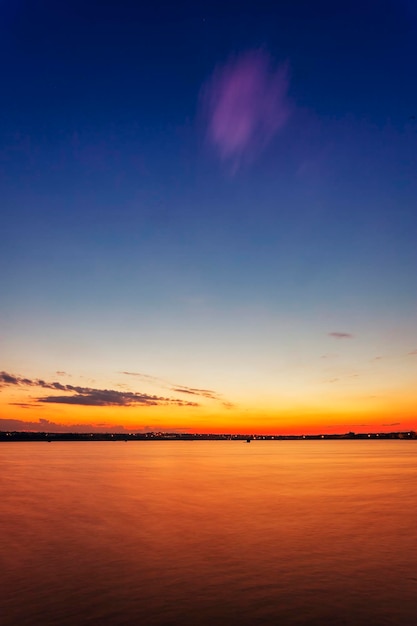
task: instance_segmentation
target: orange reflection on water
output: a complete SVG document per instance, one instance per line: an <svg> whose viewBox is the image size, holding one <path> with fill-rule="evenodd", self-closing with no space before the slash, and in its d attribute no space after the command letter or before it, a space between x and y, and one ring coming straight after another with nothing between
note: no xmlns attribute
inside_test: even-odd
<svg viewBox="0 0 417 626"><path fill-rule="evenodd" d="M276 442L160 442L2 444L3 508L1 531L3 564L0 582L5 593L1 610L6 626L18 624L131 623L151 624L276 623L282 624L321 623L407 623L416 615L415 558L417 543L414 508L409 505L417 498L416 441Z"/></svg>

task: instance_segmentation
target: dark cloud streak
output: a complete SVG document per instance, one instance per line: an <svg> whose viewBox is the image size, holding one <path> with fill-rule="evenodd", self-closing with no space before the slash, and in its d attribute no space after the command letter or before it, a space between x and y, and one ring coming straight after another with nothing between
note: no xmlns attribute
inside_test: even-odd
<svg viewBox="0 0 417 626"><path fill-rule="evenodd" d="M182 393L199 396L215 400L221 400L220 395L215 392L215 391L203 389L184 387L186 386L179 386L175 387L171 387L171 391L178 393Z"/></svg>
<svg viewBox="0 0 417 626"><path fill-rule="evenodd" d="M0 382L5 386L9 385L39 387L45 389L61 391L71 395L51 395L39 397L35 400L40 403L51 403L102 407L107 406L117 406L121 407L142 406L173 405L187 407L193 406L194 407L199 406L197 403L185 401L175 398L165 397L143 393L129 392L105 389L98 389L87 387L76 386L68 384L67 385L57 382L47 382L41 379L36 379L32 380L12 375L5 372L0 372Z"/></svg>
<svg viewBox="0 0 417 626"><path fill-rule="evenodd" d="M173 405L187 407L196 407L200 405L196 402L175 398L149 394L109 389L99 389L66 384L57 381L49 382L42 379L29 379L13 375L3 371L0 375L0 387L12 385L26 387L36 387L49 390L62 392L69 395L50 395L38 397L35 402L42 403L49 403L92 406L102 407L107 406L117 406L121 407L140 406ZM177 394L184 394L216 401L221 403L230 408L232 404L224 401L221 395L212 390L195 388L179 385L172 385L156 377L140 373L123 371L123 374L140 378L144 381L155 383Z"/></svg>

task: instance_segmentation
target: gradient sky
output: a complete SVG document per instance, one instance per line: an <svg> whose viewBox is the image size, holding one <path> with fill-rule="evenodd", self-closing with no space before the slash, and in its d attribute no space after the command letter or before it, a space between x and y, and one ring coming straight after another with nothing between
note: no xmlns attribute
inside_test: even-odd
<svg viewBox="0 0 417 626"><path fill-rule="evenodd" d="M101 0L0 0L1 97L0 102L0 371L0 429L304 433L417 429L417 10L412 0L385 0L342 3L303 0L219 2L153 2Z"/></svg>

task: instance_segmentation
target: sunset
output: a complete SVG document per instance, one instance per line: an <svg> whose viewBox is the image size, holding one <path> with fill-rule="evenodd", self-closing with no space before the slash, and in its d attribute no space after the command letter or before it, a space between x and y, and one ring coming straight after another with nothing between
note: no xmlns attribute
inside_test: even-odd
<svg viewBox="0 0 417 626"><path fill-rule="evenodd" d="M3 38L13 60L7 70L8 92L3 100L1 177L4 235L1 250L2 278L1 421L35 422L44 419L60 424L106 424L110 427L209 430L295 430L333 428L339 423L376 430L393 421L404 428L417 427L416 230L416 131L414 82L415 58L411 50L417 22L411 7L388 5L370 33L367 22L375 19L370 5L361 8L361 26L354 13L323 13L313 33L306 4L304 21L296 20L289 4L271 13L257 13L252 32L241 28L252 15L249 4L230 31L234 12L204 11L184 5L167 10L165 18L152 8L143 12L132 3L104 6L97 15L95 3L52 5L46 13L31 2L26 9L6 9ZM67 389L41 388L35 380L61 384ZM99 403L94 394L102 390L117 392ZM98 391L76 393L70 386ZM168 29L169 20L176 18L176 30ZM8 385L7 374L19 382ZM211 389L212 398L198 392Z"/></svg>
<svg viewBox="0 0 417 626"><path fill-rule="evenodd" d="M405 68L416 69L409 51L417 23L409 24L405 6L387 13L368 41L366 5L356 41L350 40L349 27L336 31L342 14L327 14L315 35L323 40L320 47L299 48L311 32L309 20L295 22L290 9L276 10L272 31L265 15L258 14L252 36L236 37L225 31L233 15L178 8L179 31L165 32L163 19L152 9L144 15L131 4L105 9L97 16L92 2L80 12L73 3L41 13L33 7L10 14L7 38L15 70L8 75L9 95L3 102L2 212L5 235L2 247L2 370L19 381L13 387L2 375L1 419L35 422L44 418L58 424L102 424L139 429L147 427L236 430L322 429L342 422L382 430L386 421L416 428L417 331L416 326L416 125L412 85ZM143 35L145 23L160 25L163 42ZM68 389L46 390L23 379L63 384ZM99 402L94 394L107 389L116 393ZM65 31L59 34L51 27L65 16ZM45 38L56 52L51 56L39 42ZM70 386L94 390L90 395L69 390ZM67 55L67 45L76 37L78 47ZM40 20L35 30L27 30L32 18ZM200 389L213 390L211 399L199 394ZM108 28L113 34L113 45L106 44ZM140 19L134 26L127 23L131 14ZM331 60L325 50L337 42ZM383 28L393 18L388 39ZM388 87L391 70L396 89ZM108 74L109 58L115 69Z"/></svg>
<svg viewBox="0 0 417 626"><path fill-rule="evenodd" d="M411 588L384 590L385 556L376 549L365 557L362 529L381 519L380 531L397 538L389 559L402 564L402 519L417 550L410 511L395 489L415 493L415 441L417 420L417 11L412 0L388 0L341 3L300 0L222 2L98 0L1 0L2 94L0 100L0 446L5 455L7 518L2 535L15 537L5 548L9 605L0 608L8 626L99 625L188 626L279 624L411 625L417 621ZM48 539L66 519L54 550L68 567L68 578L56 587L57 606L36 604L60 569L59 560L49 560ZM36 532L45 542L24 580L19 563L32 563L23 520L42 519ZM275 562L293 563L295 569L271 579L272 564L255 537L275 536ZM85 600L76 586L76 562L87 553L83 581L100 580ZM145 564L140 573L114 546L118 531ZM30 587L34 621L14 602L14 593ZM317 518L309 517L303 483L310 481ZM249 566L230 547L247 536ZM315 594L299 572L322 571ZM110 545L121 572L120 582L104 556ZM344 580L349 579L344 623L335 608L345 593ZM350 541L364 557L364 565L348 561ZM42 484L51 486L50 512L39 509L44 500ZM129 592L150 596L149 607L125 598ZM338 529L322 543L312 528ZM268 493L275 494L283 512L270 512ZM75 536L71 563L61 550ZM101 594L114 598L102 609L93 602ZM344 555L325 553L329 545L343 545ZM370 562L375 572L354 586ZM289 553L280 554L281 537L288 538ZM116 493L114 510L101 494ZM354 481L357 474L369 486L369 494ZM349 516L360 500L363 517ZM290 526L298 513L308 526ZM194 592L204 608L189 604ZM335 606L323 601L331 588ZM406 567L397 580L412 580ZM31 579L35 567L47 576ZM66 595L77 599L71 613ZM245 571L253 572L253 580L238 577ZM212 562L205 543L215 546ZM195 555L187 566L182 553ZM200 543L191 538L201 526ZM392 509L404 516L390 520ZM136 530L125 530L125 517ZM301 551L313 559L304 564Z"/></svg>

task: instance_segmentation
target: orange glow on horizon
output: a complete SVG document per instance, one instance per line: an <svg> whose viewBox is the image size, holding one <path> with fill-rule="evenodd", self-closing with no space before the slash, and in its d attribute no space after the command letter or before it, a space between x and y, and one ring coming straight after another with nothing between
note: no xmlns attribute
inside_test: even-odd
<svg viewBox="0 0 417 626"><path fill-rule="evenodd" d="M296 435L329 433L340 434L351 431L358 432L383 432L417 430L417 418L410 402L401 402L384 407L352 407L348 409L316 407L264 409L244 408L239 407L214 409L208 406L192 407L162 406L132 407L102 407L59 404L42 404L29 399L26 404L22 401L17 404L10 403L11 398L3 393L1 410L2 420L17 420L22 423L8 429L25 430L25 424L36 425L36 430L52 431L57 428L68 428L73 427L74 431L90 427L95 430L159 431L163 432L222 433L239 434L239 433ZM32 425L27 430L35 429Z"/></svg>

